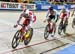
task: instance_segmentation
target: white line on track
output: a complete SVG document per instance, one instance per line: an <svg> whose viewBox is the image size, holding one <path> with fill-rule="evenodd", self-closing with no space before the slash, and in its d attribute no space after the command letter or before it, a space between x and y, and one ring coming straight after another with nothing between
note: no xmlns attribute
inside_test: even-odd
<svg viewBox="0 0 75 54"><path fill-rule="evenodd" d="M1 23L12 26L13 25L15 24L13 23L11 23L3 19L0 19L0 23Z"/></svg>

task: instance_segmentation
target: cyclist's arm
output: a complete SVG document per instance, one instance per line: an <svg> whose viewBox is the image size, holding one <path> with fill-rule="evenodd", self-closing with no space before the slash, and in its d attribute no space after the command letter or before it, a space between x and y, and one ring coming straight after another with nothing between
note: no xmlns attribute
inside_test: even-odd
<svg viewBox="0 0 75 54"><path fill-rule="evenodd" d="M68 10L67 14L67 18L68 20L70 16L70 12Z"/></svg>
<svg viewBox="0 0 75 54"><path fill-rule="evenodd" d="M22 14L21 14L17 22L18 25L22 17Z"/></svg>
<svg viewBox="0 0 75 54"><path fill-rule="evenodd" d="M49 16L49 12L51 11L48 10L46 16L46 20Z"/></svg>
<svg viewBox="0 0 75 54"><path fill-rule="evenodd" d="M49 16L49 12L50 12L48 9L45 20L43 21L46 22Z"/></svg>
<svg viewBox="0 0 75 54"><path fill-rule="evenodd" d="M55 10L55 17L54 22L58 21L57 20L57 12Z"/></svg>
<svg viewBox="0 0 75 54"><path fill-rule="evenodd" d="M71 16L75 15L74 14L74 11L73 9Z"/></svg>
<svg viewBox="0 0 75 54"><path fill-rule="evenodd" d="M63 14L62 9L59 14L59 19L61 19Z"/></svg>
<svg viewBox="0 0 75 54"><path fill-rule="evenodd" d="M30 11L29 14L30 18L31 16L31 21L34 21L34 18L33 20L34 16L33 13L34 15L34 13Z"/></svg>
<svg viewBox="0 0 75 54"><path fill-rule="evenodd" d="M34 21L33 17L35 16L31 15L31 21Z"/></svg>

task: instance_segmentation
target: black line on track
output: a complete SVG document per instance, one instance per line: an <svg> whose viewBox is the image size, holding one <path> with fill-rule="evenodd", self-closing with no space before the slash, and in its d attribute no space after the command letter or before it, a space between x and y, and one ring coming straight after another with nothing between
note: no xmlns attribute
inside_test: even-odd
<svg viewBox="0 0 75 54"><path fill-rule="evenodd" d="M40 54L44 54L45 53L56 49L64 46L69 44L70 43L65 43L67 44L64 44L60 46L58 46L54 48L50 49L40 53ZM61 38L65 37L69 37L70 36L75 35L75 34L68 34L68 33L62 37ZM73 42L74 42L74 41L73 40Z"/></svg>
<svg viewBox="0 0 75 54"><path fill-rule="evenodd" d="M40 54L44 54L45 53L56 49L64 46L69 44L70 43L65 43L67 44L64 44L60 46L58 46L54 48L48 50L40 53Z"/></svg>

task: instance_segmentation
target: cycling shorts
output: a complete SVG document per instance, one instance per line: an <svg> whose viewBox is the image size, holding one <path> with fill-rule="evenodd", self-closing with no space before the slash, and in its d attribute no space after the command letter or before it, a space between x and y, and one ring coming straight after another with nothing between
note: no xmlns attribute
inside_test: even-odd
<svg viewBox="0 0 75 54"><path fill-rule="evenodd" d="M53 20L51 19L55 19L55 15L51 15L50 14L49 19Z"/></svg>

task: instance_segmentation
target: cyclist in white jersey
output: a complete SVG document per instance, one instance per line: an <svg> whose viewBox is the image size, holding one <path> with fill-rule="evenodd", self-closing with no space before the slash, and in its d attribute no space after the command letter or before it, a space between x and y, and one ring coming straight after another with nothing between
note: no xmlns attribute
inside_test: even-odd
<svg viewBox="0 0 75 54"><path fill-rule="evenodd" d="M57 11L52 7L50 7L47 12L46 19L43 21L46 22L47 21L50 26L50 29L55 28L57 17ZM52 35L53 37L55 33L52 33ZM54 26L53 27L53 25L54 25Z"/></svg>

